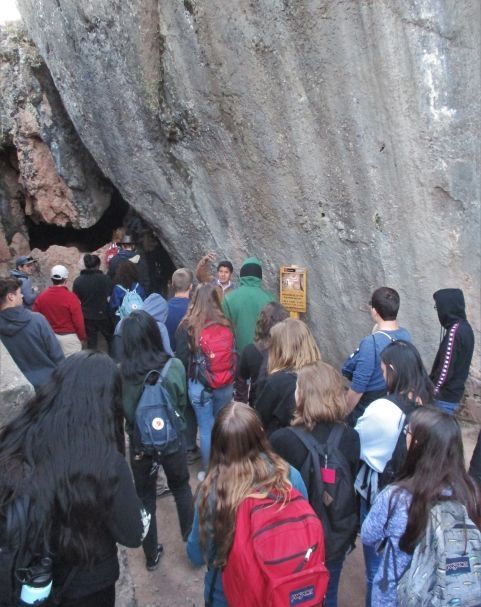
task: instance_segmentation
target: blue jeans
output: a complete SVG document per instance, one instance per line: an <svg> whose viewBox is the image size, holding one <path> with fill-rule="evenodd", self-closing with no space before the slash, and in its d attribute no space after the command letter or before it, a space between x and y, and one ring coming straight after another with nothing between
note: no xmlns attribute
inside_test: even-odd
<svg viewBox="0 0 481 607"><path fill-rule="evenodd" d="M366 590L365 607L371 607L371 600L373 581L382 560L382 555L378 554L373 546L368 546L363 544L363 549L365 565ZM361 526L366 518L370 508L366 500L361 497L360 500L360 522Z"/></svg>
<svg viewBox="0 0 481 607"><path fill-rule="evenodd" d="M346 556L344 555L336 559L331 559L326 562L326 566L329 572L329 581L324 605L327 607L337 607L337 599L339 583L342 567Z"/></svg>
<svg viewBox="0 0 481 607"><path fill-rule="evenodd" d="M210 456L211 436L215 418L220 410L225 406L231 402L233 394L233 385L231 384L222 387L211 391L206 389L204 385L199 382L193 380L189 380L188 387L189 397L196 416L199 429L200 441L200 447L203 470L207 470Z"/></svg>
<svg viewBox="0 0 481 607"><path fill-rule="evenodd" d="M452 415L456 413L460 406L460 403L455 403L439 400L435 400L434 402L435 406L445 413Z"/></svg>

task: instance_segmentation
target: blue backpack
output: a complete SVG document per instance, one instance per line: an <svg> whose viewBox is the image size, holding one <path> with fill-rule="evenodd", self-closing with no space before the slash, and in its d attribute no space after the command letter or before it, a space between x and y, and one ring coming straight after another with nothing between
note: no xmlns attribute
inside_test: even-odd
<svg viewBox="0 0 481 607"><path fill-rule="evenodd" d="M125 293L124 297L120 306L116 314L122 319L126 317L133 311L142 309L143 305L143 301L136 289L139 287L139 283L136 283L133 290L125 289L121 284L116 285L121 288Z"/></svg>
<svg viewBox="0 0 481 607"><path fill-rule="evenodd" d="M162 456L174 454L180 450L182 445L181 440L180 415L173 405L169 394L165 386L164 381L173 359L169 359L163 368L161 372L154 370L149 372L145 377L143 391L136 409L133 437L134 453L152 456L154 460L153 467L158 468ZM155 384L148 383L153 374L160 374Z"/></svg>

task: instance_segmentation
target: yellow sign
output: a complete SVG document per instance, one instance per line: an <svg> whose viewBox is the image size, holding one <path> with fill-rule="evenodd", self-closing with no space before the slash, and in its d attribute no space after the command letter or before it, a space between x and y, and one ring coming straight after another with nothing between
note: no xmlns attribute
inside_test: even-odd
<svg viewBox="0 0 481 607"><path fill-rule="evenodd" d="M288 311L297 313L306 311L307 271L305 267L293 266L281 266L280 271L280 302Z"/></svg>

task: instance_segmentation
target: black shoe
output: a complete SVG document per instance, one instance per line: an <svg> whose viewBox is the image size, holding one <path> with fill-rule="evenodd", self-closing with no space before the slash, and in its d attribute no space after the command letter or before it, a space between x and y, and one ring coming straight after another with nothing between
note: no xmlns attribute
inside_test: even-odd
<svg viewBox="0 0 481 607"><path fill-rule="evenodd" d="M146 567L148 571L153 571L157 569L160 559L163 553L163 546L162 544L158 544L155 556L146 559Z"/></svg>
<svg viewBox="0 0 481 607"><path fill-rule="evenodd" d="M187 451L187 465L191 465L200 459L201 456L200 451L198 448Z"/></svg>

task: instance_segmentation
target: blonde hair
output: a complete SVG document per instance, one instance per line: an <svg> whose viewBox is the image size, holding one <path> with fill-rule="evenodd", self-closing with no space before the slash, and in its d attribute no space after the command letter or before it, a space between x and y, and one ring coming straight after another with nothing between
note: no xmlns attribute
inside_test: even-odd
<svg viewBox="0 0 481 607"><path fill-rule="evenodd" d="M234 402L222 409L216 418L212 432L212 441L209 468L205 479L199 487L198 492L200 539L204 551L208 550L209 540L213 540L216 547L215 567L224 567L234 538L236 514L240 503L247 497L262 499L272 492L276 493L280 506L285 503L292 487L289 477L290 467L285 461L272 451L260 419L252 408L244 403Z"/></svg>
<svg viewBox="0 0 481 607"><path fill-rule="evenodd" d="M190 269L186 268L181 268L173 272L172 278L172 286L175 293L187 291L193 282L193 273Z"/></svg>
<svg viewBox="0 0 481 607"><path fill-rule="evenodd" d="M321 355L318 347L310 330L304 322L296 319L289 318L271 327L271 340L268 359L268 373L288 369L294 371L298 371L304 366L321 360Z"/></svg>
<svg viewBox="0 0 481 607"><path fill-rule="evenodd" d="M347 412L347 407L342 376L338 371L328 364L319 361L301 368L297 376L297 391L296 408L291 425L301 425L312 431L317 423L330 423L343 420Z"/></svg>

